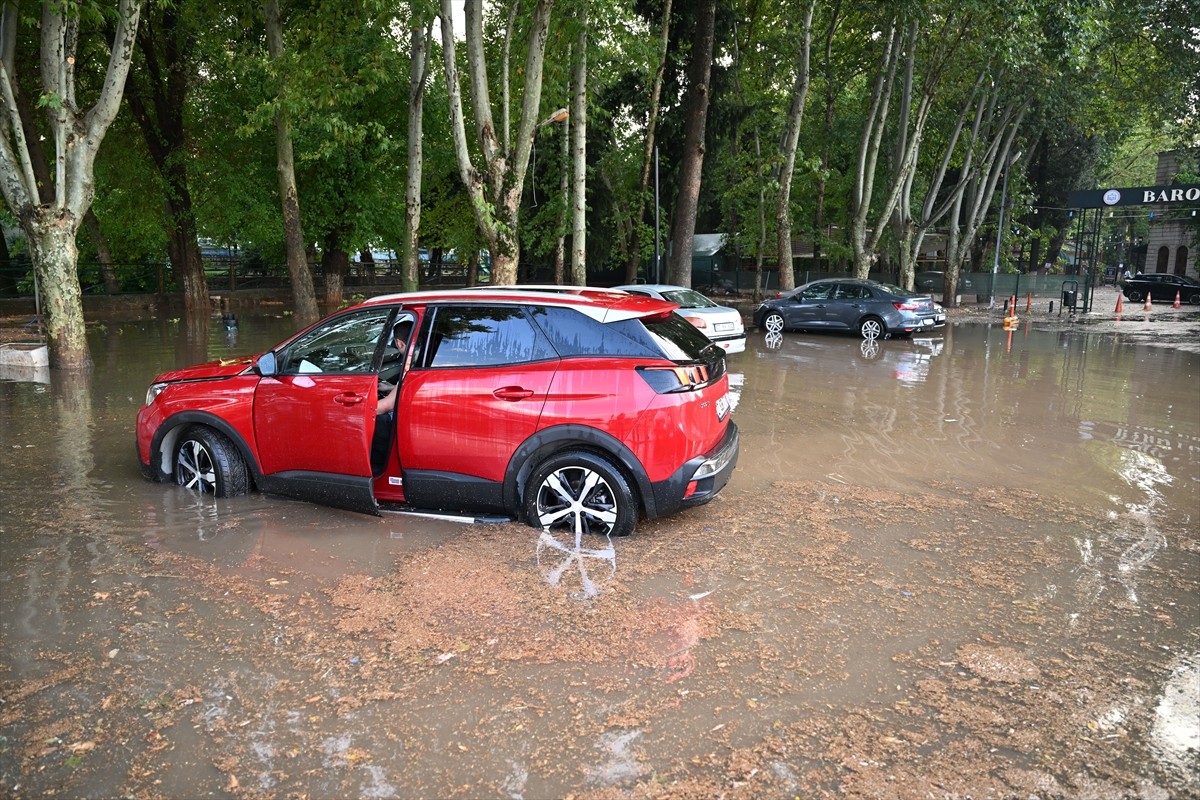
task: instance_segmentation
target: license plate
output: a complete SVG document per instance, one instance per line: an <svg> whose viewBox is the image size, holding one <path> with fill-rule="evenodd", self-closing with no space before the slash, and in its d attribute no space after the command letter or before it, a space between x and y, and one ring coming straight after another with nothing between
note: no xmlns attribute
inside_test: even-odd
<svg viewBox="0 0 1200 800"><path fill-rule="evenodd" d="M716 402L716 412L719 420L723 420L730 413L730 402L727 394L719 398Z"/></svg>
<svg viewBox="0 0 1200 800"><path fill-rule="evenodd" d="M945 316L943 315L939 315L935 318L937 323L943 323L945 320Z"/></svg>
<svg viewBox="0 0 1200 800"><path fill-rule="evenodd" d="M733 329L734 325L732 322L719 322L715 324L715 331L719 332L723 332L728 331Z"/></svg>

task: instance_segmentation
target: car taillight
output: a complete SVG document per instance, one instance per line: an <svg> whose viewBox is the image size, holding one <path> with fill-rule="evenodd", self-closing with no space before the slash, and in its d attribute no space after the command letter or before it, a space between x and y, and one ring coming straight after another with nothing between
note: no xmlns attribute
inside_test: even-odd
<svg viewBox="0 0 1200 800"><path fill-rule="evenodd" d="M914 302L895 302L893 304L896 309L903 311L916 311L921 309L921 304Z"/></svg>
<svg viewBox="0 0 1200 800"><path fill-rule="evenodd" d="M709 383L709 371L706 365L692 365L690 366L658 367L638 367L637 372L657 394L662 394L693 390L703 387Z"/></svg>
<svg viewBox="0 0 1200 800"><path fill-rule="evenodd" d="M694 326L699 329L703 329L707 327L707 325L704 319L699 317L686 317L687 320Z"/></svg>

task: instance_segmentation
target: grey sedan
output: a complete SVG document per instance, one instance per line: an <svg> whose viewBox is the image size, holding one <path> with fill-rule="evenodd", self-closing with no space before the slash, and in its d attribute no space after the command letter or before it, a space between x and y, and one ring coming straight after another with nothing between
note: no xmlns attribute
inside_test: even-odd
<svg viewBox="0 0 1200 800"><path fill-rule="evenodd" d="M719 305L701 293L686 287L662 284L633 284L614 287L619 290L665 300L679 305L676 313L686 319L730 355L744 352L746 336L741 313L735 308Z"/></svg>
<svg viewBox="0 0 1200 800"><path fill-rule="evenodd" d="M928 331L943 327L946 319L944 309L926 296L891 285L868 280L846 278L814 281L765 301L754 311L754 323L769 334L777 334L787 330L840 330L855 331L865 339L907 336L915 332Z"/></svg>

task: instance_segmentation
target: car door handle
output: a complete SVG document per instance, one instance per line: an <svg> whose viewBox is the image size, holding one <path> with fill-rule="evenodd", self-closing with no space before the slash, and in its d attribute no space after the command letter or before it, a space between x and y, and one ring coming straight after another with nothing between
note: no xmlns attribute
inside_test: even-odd
<svg viewBox="0 0 1200 800"><path fill-rule="evenodd" d="M510 401L515 401L525 399L531 397L534 393L534 391L515 386L498 388L492 394L499 399Z"/></svg>
<svg viewBox="0 0 1200 800"><path fill-rule="evenodd" d="M364 396L362 395L350 392L346 392L339 395L335 396L334 401L339 404L346 406L351 406L359 404L364 400Z"/></svg>

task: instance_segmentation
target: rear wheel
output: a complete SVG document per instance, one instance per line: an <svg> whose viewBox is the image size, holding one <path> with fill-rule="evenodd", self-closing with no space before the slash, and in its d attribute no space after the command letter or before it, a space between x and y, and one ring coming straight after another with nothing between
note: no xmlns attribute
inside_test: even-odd
<svg viewBox="0 0 1200 800"><path fill-rule="evenodd" d="M234 444L223 434L211 428L197 425L189 428L183 434L176 449L174 475L177 484L191 490L220 497L231 497L245 494L250 488L246 465Z"/></svg>
<svg viewBox="0 0 1200 800"><path fill-rule="evenodd" d="M1193 305L1200 305L1200 291L1191 293L1188 297L1188 302Z"/></svg>
<svg viewBox="0 0 1200 800"><path fill-rule="evenodd" d="M551 456L535 470L524 492L526 517L530 525L552 531L565 531L575 535L594 534L609 536L625 536L633 531L637 517L636 503L626 479L611 463L602 457L584 451L568 451Z"/></svg>
<svg viewBox="0 0 1200 800"><path fill-rule="evenodd" d="M863 339L883 339L886 333L886 328L882 320L877 317L867 317L860 321L859 326L859 333Z"/></svg>
<svg viewBox="0 0 1200 800"><path fill-rule="evenodd" d="M784 319L779 313L771 312L764 318L763 325L764 329L769 333L782 333L784 329Z"/></svg>
<svg viewBox="0 0 1200 800"><path fill-rule="evenodd" d="M1142 300L1142 296L1141 292L1135 290L1131 290L1126 295L1128 299L1132 302L1137 302Z"/></svg>

